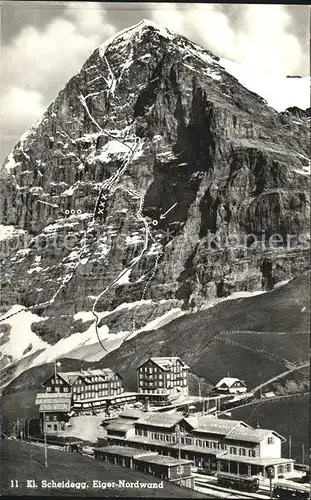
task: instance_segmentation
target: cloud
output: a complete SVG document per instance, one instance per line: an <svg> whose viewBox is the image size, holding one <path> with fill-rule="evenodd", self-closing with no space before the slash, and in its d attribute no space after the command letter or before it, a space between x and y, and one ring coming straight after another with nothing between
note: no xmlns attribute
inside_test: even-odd
<svg viewBox="0 0 311 500"><path fill-rule="evenodd" d="M9 137L11 133L20 134L35 122L50 102L73 75L78 72L80 68L90 54L102 41L115 33L115 28L105 21L104 10L97 4L89 3L73 4L67 6L63 17L55 18L42 30L30 25L24 27L11 42L9 46L4 46L2 52L2 67L3 71L1 105L1 115L5 135Z"/></svg>
<svg viewBox="0 0 311 500"><path fill-rule="evenodd" d="M292 34L288 33L291 20L283 5L251 5L245 9L242 21L245 26L245 32L239 33L236 38L233 48L233 54L236 58L239 53L239 60L254 69L274 74L283 74L296 72L299 67L302 50L298 41Z"/></svg>
<svg viewBox="0 0 311 500"><path fill-rule="evenodd" d="M152 12L153 19L164 24L169 28L181 33L199 43L219 56L224 57L244 64L257 73L268 72L278 75L296 72L299 68L302 54L302 48L295 36L289 33L291 18L286 11L286 7L281 5L244 5L239 7L239 16L236 22L232 23L228 15L224 11L223 5L203 4L189 4L183 15L179 4L169 4L160 9L156 3L156 7Z"/></svg>

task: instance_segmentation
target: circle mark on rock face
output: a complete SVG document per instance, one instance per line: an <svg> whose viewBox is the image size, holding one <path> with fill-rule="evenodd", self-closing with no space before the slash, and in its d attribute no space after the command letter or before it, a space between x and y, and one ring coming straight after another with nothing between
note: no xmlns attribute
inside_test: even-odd
<svg viewBox="0 0 311 500"><path fill-rule="evenodd" d="M65 210L65 215L69 215L72 214L70 215L81 214L82 212L82 210L80 209L77 210L73 209L71 210Z"/></svg>
<svg viewBox="0 0 311 500"><path fill-rule="evenodd" d="M158 221L157 220L153 220L152 222L153 226L157 226L158 225Z"/></svg>

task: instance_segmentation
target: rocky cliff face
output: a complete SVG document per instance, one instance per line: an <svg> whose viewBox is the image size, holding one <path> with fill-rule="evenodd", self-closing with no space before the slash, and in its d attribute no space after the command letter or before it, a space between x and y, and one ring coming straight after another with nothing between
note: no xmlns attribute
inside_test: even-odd
<svg viewBox="0 0 311 500"><path fill-rule="evenodd" d="M266 105L264 100L244 87L219 64L217 57L186 39L152 23L144 21L106 42L91 55L78 74L72 78L37 123L16 145L1 170L1 219L5 235L1 249L3 270L2 309L9 316L13 303L29 309L36 318L30 329L46 342L53 345L74 333L87 331L94 336L95 317L90 311L98 312L97 332L130 333L174 309L193 310L204 306L207 300L228 295L236 291L271 289L276 282L292 277L306 269L309 202L309 114L293 112L278 113ZM75 315L82 311L87 315L82 320ZM9 319L3 322L12 329ZM271 236L276 235L271 249Z"/></svg>

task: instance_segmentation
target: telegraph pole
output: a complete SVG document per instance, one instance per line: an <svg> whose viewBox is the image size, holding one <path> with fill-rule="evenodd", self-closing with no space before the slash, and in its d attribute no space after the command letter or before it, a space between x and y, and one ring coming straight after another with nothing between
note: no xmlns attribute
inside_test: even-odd
<svg viewBox="0 0 311 500"><path fill-rule="evenodd" d="M288 445L289 447L289 457L291 460L291 453L292 439L290 435L289 437Z"/></svg>
<svg viewBox="0 0 311 500"><path fill-rule="evenodd" d="M46 437L45 420L45 412L43 412L43 425L44 441L45 458L45 465L46 469L48 465L47 458L47 442Z"/></svg>
<svg viewBox="0 0 311 500"><path fill-rule="evenodd" d="M306 445L302 444L302 463L304 466L305 462L305 446Z"/></svg>
<svg viewBox="0 0 311 500"><path fill-rule="evenodd" d="M177 423L176 430L176 440L178 447L178 461L179 463L178 468L179 482L179 486L181 486L181 457L180 440L180 428L178 424Z"/></svg>

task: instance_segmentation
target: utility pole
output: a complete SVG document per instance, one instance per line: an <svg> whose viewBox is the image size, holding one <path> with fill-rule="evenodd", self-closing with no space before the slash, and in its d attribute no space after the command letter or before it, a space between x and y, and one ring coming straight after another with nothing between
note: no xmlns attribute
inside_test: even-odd
<svg viewBox="0 0 311 500"><path fill-rule="evenodd" d="M291 451L292 439L290 435L289 437L288 445L289 447L289 457L291 460Z"/></svg>
<svg viewBox="0 0 311 500"><path fill-rule="evenodd" d="M43 412L43 425L44 441L45 457L45 467L47 468L48 463L47 460L47 442L46 437L45 420L45 412Z"/></svg>
<svg viewBox="0 0 311 500"><path fill-rule="evenodd" d="M180 440L180 428L178 424L176 426L176 441L178 448L178 460L179 464L178 467L179 483L179 487L181 484L181 457Z"/></svg>
<svg viewBox="0 0 311 500"><path fill-rule="evenodd" d="M305 446L306 445L302 444L302 463L304 466L305 462Z"/></svg>

